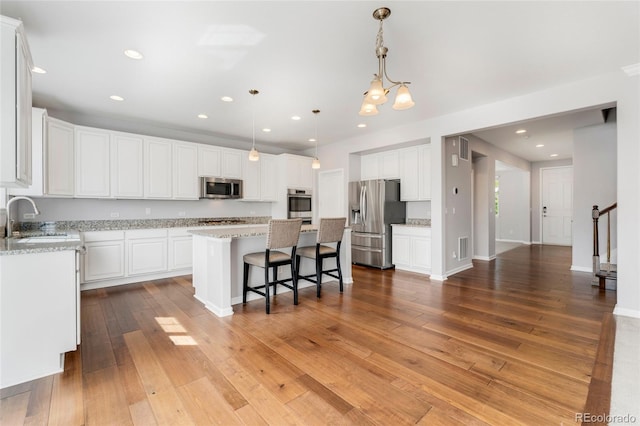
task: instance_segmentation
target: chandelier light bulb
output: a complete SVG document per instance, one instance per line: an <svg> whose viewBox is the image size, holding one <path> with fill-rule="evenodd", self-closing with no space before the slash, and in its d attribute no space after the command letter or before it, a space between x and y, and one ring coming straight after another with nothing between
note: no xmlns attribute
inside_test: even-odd
<svg viewBox="0 0 640 426"><path fill-rule="evenodd" d="M412 99L411 95L407 86L403 84L398 88L394 104L392 107L395 110L403 110L408 109L414 106L415 104Z"/></svg>
<svg viewBox="0 0 640 426"><path fill-rule="evenodd" d="M320 169L320 162L318 158L316 157L315 157L312 162L312 169Z"/></svg>
<svg viewBox="0 0 640 426"><path fill-rule="evenodd" d="M387 101L385 90L383 87L381 79L377 75L371 82L371 84L366 96L365 99L368 103L376 105L381 105Z"/></svg>
<svg viewBox="0 0 640 426"><path fill-rule="evenodd" d="M366 98L362 104L361 109L359 113L359 115L364 116L373 116L378 114L378 111L376 105L367 102Z"/></svg>

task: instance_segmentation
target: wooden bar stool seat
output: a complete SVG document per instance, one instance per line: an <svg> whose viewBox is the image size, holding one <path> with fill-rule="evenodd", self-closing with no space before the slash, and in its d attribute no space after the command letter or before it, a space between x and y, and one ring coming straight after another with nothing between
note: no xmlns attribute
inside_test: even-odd
<svg viewBox="0 0 640 426"><path fill-rule="evenodd" d="M293 291L295 305L298 305L297 277L294 260L301 227L302 219L296 219L270 220L265 251L245 254L243 258L244 267L243 274L243 305L247 300L247 292L250 291L265 297L266 314L270 314L270 287L273 286L273 294L276 294L278 284L285 286ZM264 284L253 287L248 286L250 266L256 266L264 269ZM291 278L278 279L277 268L284 265L291 265ZM279 250L284 248L291 248L290 254ZM269 268L273 270L272 274L273 280L269 280Z"/></svg>
<svg viewBox="0 0 640 426"><path fill-rule="evenodd" d="M303 279L311 282L316 283L317 297L321 297L321 283L323 274L338 279L339 283L340 292L343 292L343 281L340 260L340 249L346 221L345 217L337 218L321 218L318 231L316 244L313 246L307 246L299 248L296 255L296 269L298 272L298 280ZM305 275L299 275L300 262L302 257L315 260L315 274ZM332 257L336 258L336 267L332 269L324 269L324 260ZM335 247L328 245L335 243Z"/></svg>

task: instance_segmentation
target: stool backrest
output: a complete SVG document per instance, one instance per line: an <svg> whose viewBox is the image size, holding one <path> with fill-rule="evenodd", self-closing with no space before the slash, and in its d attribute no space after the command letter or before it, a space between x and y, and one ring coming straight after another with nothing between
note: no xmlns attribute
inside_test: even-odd
<svg viewBox="0 0 640 426"><path fill-rule="evenodd" d="M341 241L343 236L346 219L345 217L340 217L336 218L321 218L318 233L317 239L317 243L321 244L326 243L337 242Z"/></svg>
<svg viewBox="0 0 640 426"><path fill-rule="evenodd" d="M295 219L273 219L269 221L266 249L277 249L297 246L302 222L302 218L297 218Z"/></svg>

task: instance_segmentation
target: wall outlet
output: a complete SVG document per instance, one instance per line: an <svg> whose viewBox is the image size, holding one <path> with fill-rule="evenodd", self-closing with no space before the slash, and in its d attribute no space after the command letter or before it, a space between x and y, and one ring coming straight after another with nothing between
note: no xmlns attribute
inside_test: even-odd
<svg viewBox="0 0 640 426"><path fill-rule="evenodd" d="M178 214L179 217L184 217L186 216L186 212L184 211L179 211Z"/></svg>
<svg viewBox="0 0 640 426"><path fill-rule="evenodd" d="M24 213L23 216L24 219L33 219L35 218L35 214L33 213Z"/></svg>
<svg viewBox="0 0 640 426"><path fill-rule="evenodd" d="M452 253L452 257L454 260L457 256L456 252L454 250Z"/></svg>
<svg viewBox="0 0 640 426"><path fill-rule="evenodd" d="M111 218L117 218L119 217L119 213L117 212L111 212L110 215Z"/></svg>

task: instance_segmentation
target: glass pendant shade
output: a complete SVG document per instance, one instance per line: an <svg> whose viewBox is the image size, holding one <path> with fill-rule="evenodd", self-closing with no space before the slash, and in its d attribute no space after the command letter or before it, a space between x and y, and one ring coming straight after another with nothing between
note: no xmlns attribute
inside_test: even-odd
<svg viewBox="0 0 640 426"><path fill-rule="evenodd" d="M383 87L382 82L380 78L376 76L372 81L365 98L365 101L374 105L379 105L385 103L387 100L385 89Z"/></svg>
<svg viewBox="0 0 640 426"><path fill-rule="evenodd" d="M408 109L414 106L415 104L412 99L411 95L406 85L402 84L398 89L396 96L395 101L392 107L395 110L403 110Z"/></svg>
<svg viewBox="0 0 640 426"><path fill-rule="evenodd" d="M250 151L249 154L249 161L259 161L259 154L257 150L256 150L254 146Z"/></svg>
<svg viewBox="0 0 640 426"><path fill-rule="evenodd" d="M370 116L377 115L378 111L376 105L367 102L366 98L362 104L360 112L359 110L359 115L364 116Z"/></svg>
<svg viewBox="0 0 640 426"><path fill-rule="evenodd" d="M318 158L316 157L315 157L312 162L312 169L320 169L320 162Z"/></svg>

